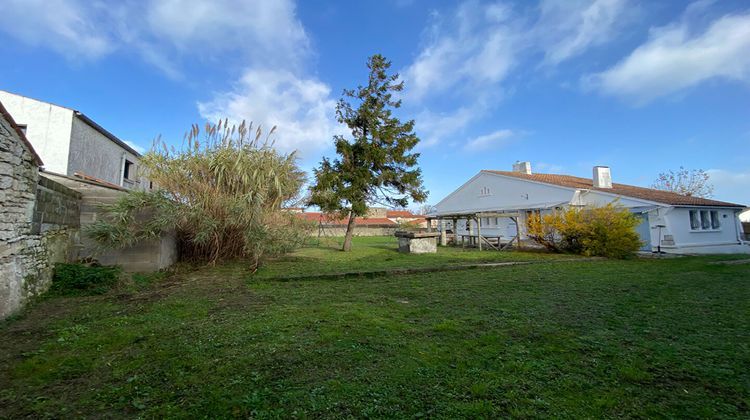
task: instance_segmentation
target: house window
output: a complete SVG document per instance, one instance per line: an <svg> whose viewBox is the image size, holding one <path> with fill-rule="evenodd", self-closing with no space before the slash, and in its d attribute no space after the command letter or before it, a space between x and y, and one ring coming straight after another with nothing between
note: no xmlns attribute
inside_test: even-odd
<svg viewBox="0 0 750 420"><path fill-rule="evenodd" d="M704 230L710 229L711 227L710 215L709 211L702 210L700 213L701 224L701 228Z"/></svg>
<svg viewBox="0 0 750 420"><path fill-rule="evenodd" d="M27 134L27 125L25 124L17 124L17 126L21 132L25 135Z"/></svg>
<svg viewBox="0 0 750 420"><path fill-rule="evenodd" d="M719 230L721 225L718 211L714 210L690 210L689 213L691 230Z"/></svg>
<svg viewBox="0 0 750 420"><path fill-rule="evenodd" d="M700 222L699 218L698 211L694 210L690 210L690 220L691 228L692 230L696 230L700 229Z"/></svg>
<svg viewBox="0 0 750 420"><path fill-rule="evenodd" d="M123 179L125 179L130 180L131 178L133 167L133 162L126 160L125 159L125 163L123 171Z"/></svg>
<svg viewBox="0 0 750 420"><path fill-rule="evenodd" d="M486 196L490 195L490 189L487 187L481 187L479 195L482 196Z"/></svg>
<svg viewBox="0 0 750 420"><path fill-rule="evenodd" d="M711 218L711 225L712 229L719 229L720 227L720 223L718 211L714 211L716 210L710 212Z"/></svg>

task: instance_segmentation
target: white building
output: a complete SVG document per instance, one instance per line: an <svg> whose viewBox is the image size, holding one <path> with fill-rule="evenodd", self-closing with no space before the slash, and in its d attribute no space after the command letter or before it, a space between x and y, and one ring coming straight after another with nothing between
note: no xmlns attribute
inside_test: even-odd
<svg viewBox="0 0 750 420"><path fill-rule="evenodd" d="M533 211L543 214L570 206L605 205L615 201L641 217L643 222L636 228L644 243L643 251L655 251L660 247L661 251L671 253L750 253L750 244L742 241L742 229L738 215L747 208L742 205L682 195L665 191L613 183L609 167L595 166L592 179L552 174L533 174L529 162L520 162L514 165L513 171L483 170L437 204L431 217L440 217L449 221L445 228L453 230L458 234L475 234L481 229L482 236L498 237L508 242L520 231L521 239L526 239L525 232L526 220ZM518 227L514 219L507 217L489 217L503 213L518 213ZM469 225L460 215L477 216L481 226L472 220ZM452 225L455 219L456 230Z"/></svg>
<svg viewBox="0 0 750 420"><path fill-rule="evenodd" d="M149 181L138 173L140 154L124 142L79 111L0 90L0 100L22 130L44 162L44 169L50 172L72 176L86 177L131 189L150 189Z"/></svg>

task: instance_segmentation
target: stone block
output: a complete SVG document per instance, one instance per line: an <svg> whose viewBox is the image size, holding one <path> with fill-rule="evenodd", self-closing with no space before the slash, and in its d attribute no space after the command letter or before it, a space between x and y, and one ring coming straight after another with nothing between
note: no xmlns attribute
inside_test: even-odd
<svg viewBox="0 0 750 420"><path fill-rule="evenodd" d="M426 253L437 253L437 240L440 233L434 232L411 232L397 231L394 235L398 238L399 244L399 252L419 254Z"/></svg>

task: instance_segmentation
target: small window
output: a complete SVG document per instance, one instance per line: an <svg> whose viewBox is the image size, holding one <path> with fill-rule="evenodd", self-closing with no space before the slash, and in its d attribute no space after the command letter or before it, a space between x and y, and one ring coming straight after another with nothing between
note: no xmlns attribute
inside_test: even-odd
<svg viewBox="0 0 750 420"><path fill-rule="evenodd" d="M711 227L710 215L709 211L703 210L701 212L700 210L701 228L704 230L710 229Z"/></svg>
<svg viewBox="0 0 750 420"><path fill-rule="evenodd" d="M490 189L487 187L481 187L479 195L482 196L486 196L490 195Z"/></svg>
<svg viewBox="0 0 750 420"><path fill-rule="evenodd" d="M700 223L699 214L697 210L690 210L690 225L692 230L696 230L700 229Z"/></svg>
<svg viewBox="0 0 750 420"><path fill-rule="evenodd" d="M715 211L715 210L710 212L711 218L711 228L714 229L719 229L720 227L720 222L719 215L718 211Z"/></svg>
<svg viewBox="0 0 750 420"><path fill-rule="evenodd" d="M27 134L27 125L25 124L17 124L17 126L21 132L25 135Z"/></svg>
<svg viewBox="0 0 750 420"><path fill-rule="evenodd" d="M127 161L129 160L125 160L125 163L123 171L123 178L129 180L131 179L133 162Z"/></svg>

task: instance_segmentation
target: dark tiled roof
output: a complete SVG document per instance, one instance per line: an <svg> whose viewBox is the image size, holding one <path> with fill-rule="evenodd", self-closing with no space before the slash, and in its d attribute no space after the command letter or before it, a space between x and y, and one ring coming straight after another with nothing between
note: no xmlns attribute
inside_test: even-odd
<svg viewBox="0 0 750 420"><path fill-rule="evenodd" d="M746 207L743 205L696 197L688 196L666 191L623 184L613 183L611 189L607 188L594 188L592 179L566 175L552 174L529 174L517 172L489 170L485 170L481 172L498 174L522 179L577 189L587 189L611 193L627 197L646 200L670 205L691 206L736 207Z"/></svg>

